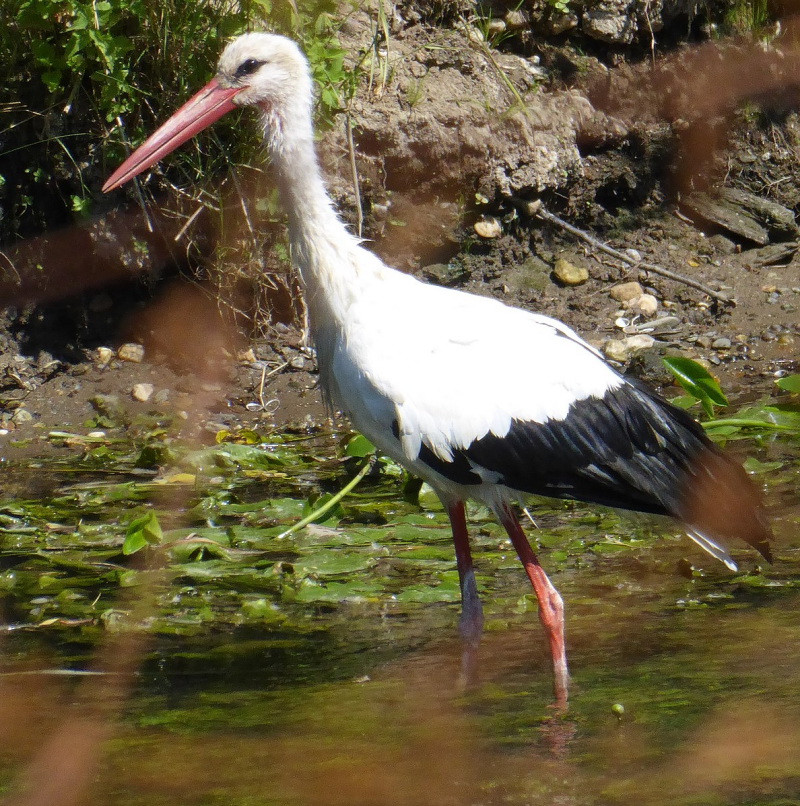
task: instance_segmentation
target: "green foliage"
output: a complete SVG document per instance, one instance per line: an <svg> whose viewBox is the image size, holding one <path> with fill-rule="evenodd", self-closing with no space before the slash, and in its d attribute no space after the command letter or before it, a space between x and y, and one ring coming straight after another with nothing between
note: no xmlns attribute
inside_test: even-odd
<svg viewBox="0 0 800 806"><path fill-rule="evenodd" d="M358 75L344 67L344 52L335 41L338 27L333 0L301 0L273 5L270 0L12 0L4 10L4 25L0 27L0 72L17 104L10 105L4 154L25 150L24 168L10 162L0 170L10 209L3 211L0 242L90 214L99 185L116 164L213 73L221 49L228 39L245 31L263 29L283 33L297 39L308 54L319 95L319 122L329 124L354 90ZM212 175L232 162L249 161L258 137L254 126L243 139L233 119L221 122L193 148L184 149L171 161L172 170L184 173L184 183L202 174ZM214 148L203 147L212 140Z"/></svg>
<svg viewBox="0 0 800 806"><path fill-rule="evenodd" d="M768 0L734 0L733 4L725 17L725 27L734 34L744 35L757 34L767 25L770 19L769 5Z"/></svg>
<svg viewBox="0 0 800 806"><path fill-rule="evenodd" d="M723 407L728 405L727 399L721 390L718 382L699 363L687 358L675 356L663 358L663 362L692 400L689 402L699 402L708 416L712 418L715 406Z"/></svg>
<svg viewBox="0 0 800 806"><path fill-rule="evenodd" d="M159 545L163 539L163 533L156 514L152 509L133 520L128 527L122 549L124 555L131 555L150 545Z"/></svg>
<svg viewBox="0 0 800 806"><path fill-rule="evenodd" d="M800 394L800 374L793 374L776 380L776 385L781 389L792 394Z"/></svg>
<svg viewBox="0 0 800 806"><path fill-rule="evenodd" d="M569 0L547 0L548 4L553 10L559 14L564 15L568 14L570 10Z"/></svg>

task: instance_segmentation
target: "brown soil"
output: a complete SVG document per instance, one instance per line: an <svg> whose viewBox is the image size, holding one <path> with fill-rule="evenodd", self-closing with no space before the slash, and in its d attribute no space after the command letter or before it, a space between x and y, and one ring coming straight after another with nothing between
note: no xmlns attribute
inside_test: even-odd
<svg viewBox="0 0 800 806"><path fill-rule="evenodd" d="M725 114L725 147L705 151L700 170L686 172L703 120L665 119L663 111L631 101L631 86L646 99L663 86L636 80L650 69L624 64L615 71L568 48L542 52L549 79L543 88L532 60L470 45L458 31L431 30L417 24L396 33L390 46L391 76L387 85L363 89L352 108L360 185L370 246L392 265L440 283L499 298L562 319L593 343L624 336L618 325L619 305L608 293L618 282L636 278L660 301L657 317L669 314L677 319L652 350L638 354L626 366L658 384L666 381L657 356L670 350L709 361L730 393L768 394L776 373L796 370L800 333L800 261L791 249L774 265L764 250L729 232L702 228L679 213L680 190L699 184L739 187L797 209L799 123L795 114ZM162 412L184 421L186 438L210 440L219 429L308 427L325 419L311 354L305 349L290 299L293 282L287 279L265 297L273 303L271 320L250 348L209 284L165 270L165 251L152 240L135 205L127 211L18 247L16 254L47 255L43 271L53 273L46 291L24 262L0 338L1 457L6 460L51 449L47 434L54 430L88 433L107 406L97 395L117 396L127 414L114 416L130 424L139 414ZM647 260L717 289L731 289L737 305L728 307L681 283L636 271L557 229L521 215L518 198L543 198L548 206L619 249L635 249ZM348 148L341 128L327 134L321 146L332 190L349 221L355 218ZM589 269L589 281L573 288L557 284L549 272L560 256ZM100 356L97 347L116 348L129 341L145 345L141 363ZM483 240L472 231L475 220L487 214L499 218L501 236ZM148 242L150 261L139 265L131 256L134 236ZM354 48L363 47L369 30L355 21L348 32ZM151 383L155 390L147 403L132 399L134 385ZM529 113L515 111L507 80L527 102ZM144 284L139 270L152 273L158 261L158 277ZM104 260L96 266L99 244L105 245ZM109 257L115 266L104 279ZM559 69L580 62L578 71Z"/></svg>

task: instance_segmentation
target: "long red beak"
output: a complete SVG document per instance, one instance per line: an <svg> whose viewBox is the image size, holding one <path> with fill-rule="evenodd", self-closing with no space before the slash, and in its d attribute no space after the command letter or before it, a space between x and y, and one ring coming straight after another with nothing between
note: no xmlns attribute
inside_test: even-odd
<svg viewBox="0 0 800 806"><path fill-rule="evenodd" d="M182 106L123 163L104 184L102 191L107 192L119 187L157 162L163 157L230 111L237 107L231 100L243 87L221 87L215 77Z"/></svg>

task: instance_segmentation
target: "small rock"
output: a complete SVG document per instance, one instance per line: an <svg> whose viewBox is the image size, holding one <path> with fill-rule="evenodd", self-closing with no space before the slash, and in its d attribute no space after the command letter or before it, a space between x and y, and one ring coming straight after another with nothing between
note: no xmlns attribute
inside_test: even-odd
<svg viewBox="0 0 800 806"><path fill-rule="evenodd" d="M625 251L626 256L635 262L639 262L642 260L642 256L640 252L633 248L627 248L623 251Z"/></svg>
<svg viewBox="0 0 800 806"><path fill-rule="evenodd" d="M107 347L98 347L95 352L95 357L94 355L95 362L98 366L103 367L107 366L113 358L115 354L113 350Z"/></svg>
<svg viewBox="0 0 800 806"><path fill-rule="evenodd" d="M132 387L131 394L132 398L140 402L148 402L154 393L154 388L153 384L147 383L137 383Z"/></svg>
<svg viewBox="0 0 800 806"><path fill-rule="evenodd" d="M623 364L627 359L629 354L624 342L624 340L613 339L605 342L602 349L603 354L609 359Z"/></svg>
<svg viewBox="0 0 800 806"><path fill-rule="evenodd" d="M620 284L613 287L610 291L611 298L622 303L629 302L642 296L644 292L640 284L634 281Z"/></svg>
<svg viewBox="0 0 800 806"><path fill-rule="evenodd" d="M26 423L31 422L34 418L33 414L27 410L23 408L18 408L14 413L11 418L11 419L16 425L20 425Z"/></svg>
<svg viewBox="0 0 800 806"><path fill-rule="evenodd" d="M140 364L144 359L144 348L142 345L135 343L128 343L121 345L117 351L117 356L122 360Z"/></svg>
<svg viewBox="0 0 800 806"><path fill-rule="evenodd" d="M622 9L590 8L584 12L582 19L582 29L587 36L611 44L628 44L633 40L637 26L635 16Z"/></svg>
<svg viewBox="0 0 800 806"><path fill-rule="evenodd" d="M632 335L620 340L614 339L607 341L603 346L603 352L605 356L611 360L623 363L629 359L635 353L652 348L655 343L655 339L649 335L643 334Z"/></svg>
<svg viewBox="0 0 800 806"><path fill-rule="evenodd" d="M530 23L529 15L523 10L518 8L513 10L509 10L506 14L504 18L506 25L509 30L520 30L528 27Z"/></svg>
<svg viewBox="0 0 800 806"><path fill-rule="evenodd" d="M305 358L301 355L299 355L294 357L289 360L289 366L294 369L303 370L305 366Z"/></svg>
<svg viewBox="0 0 800 806"><path fill-rule="evenodd" d="M87 437L94 439L105 439L107 436L106 432L102 430L93 430L87 434Z"/></svg>
<svg viewBox="0 0 800 806"><path fill-rule="evenodd" d="M237 351L236 356L237 361L244 363L255 363L257 359L254 351L252 347L250 347L245 350L241 350Z"/></svg>
<svg viewBox="0 0 800 806"><path fill-rule="evenodd" d="M656 297L650 294L642 294L642 295L626 303L625 304L629 311L648 317L654 316L658 309L658 301Z"/></svg>
<svg viewBox="0 0 800 806"><path fill-rule="evenodd" d="M166 403L169 399L170 393L168 389L162 389L156 392L153 399L155 403L160 404Z"/></svg>
<svg viewBox="0 0 800 806"><path fill-rule="evenodd" d="M586 282L589 276L587 268L574 265L564 258L560 258L555 261L553 269L553 274L556 280L560 283L567 286L576 286Z"/></svg>
<svg viewBox="0 0 800 806"><path fill-rule="evenodd" d="M574 28L579 24L578 16L574 13L571 12L567 13L552 13L545 21L545 28L546 32L556 36Z"/></svg>
<svg viewBox="0 0 800 806"><path fill-rule="evenodd" d="M731 340L725 337L721 337L714 340L711 345L712 349L722 350L726 350L731 348L732 344Z"/></svg>
<svg viewBox="0 0 800 806"><path fill-rule="evenodd" d="M699 335L696 340L696 344L703 349L707 349L711 347L714 341L711 336L705 335Z"/></svg>
<svg viewBox="0 0 800 806"><path fill-rule="evenodd" d="M502 230L500 222L495 217L485 217L474 223L474 231L481 237L487 239L494 239L501 235Z"/></svg>
<svg viewBox="0 0 800 806"><path fill-rule="evenodd" d="M629 353L633 353L652 348L655 343L655 339L653 337L646 334L634 334L624 339L624 344Z"/></svg>

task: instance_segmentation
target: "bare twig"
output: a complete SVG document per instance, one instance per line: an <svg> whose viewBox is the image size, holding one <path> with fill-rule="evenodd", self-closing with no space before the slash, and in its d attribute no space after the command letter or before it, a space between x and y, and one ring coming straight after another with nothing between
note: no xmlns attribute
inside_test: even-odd
<svg viewBox="0 0 800 806"><path fill-rule="evenodd" d="M553 224L583 240L595 248L633 267L659 275L696 289L718 301L728 305L736 305L735 300L715 290L704 284L654 264L635 260L628 255L605 244L587 232L565 221L554 214L547 211L539 201L530 202L520 199L512 199L528 215L539 218Z"/></svg>
<svg viewBox="0 0 800 806"><path fill-rule="evenodd" d="M348 110L345 117L345 123L353 185L354 197L357 214L357 236L361 239L364 219L360 195L360 186L355 154L355 148L353 134L352 119Z"/></svg>

